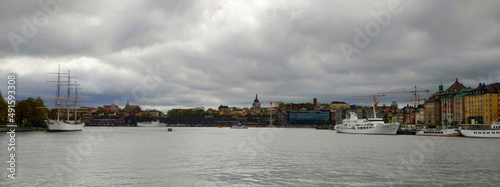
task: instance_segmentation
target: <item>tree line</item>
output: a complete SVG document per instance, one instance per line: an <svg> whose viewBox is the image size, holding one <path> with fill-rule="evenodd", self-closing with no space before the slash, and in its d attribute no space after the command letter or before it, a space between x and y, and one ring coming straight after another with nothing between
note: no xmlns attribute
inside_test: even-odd
<svg viewBox="0 0 500 187"><path fill-rule="evenodd" d="M34 98L29 97L25 100L16 100L15 108L15 117L14 115L15 123L20 127L46 127L44 120L46 119L45 115L49 113L49 109L45 106L44 102L40 97ZM0 92L0 124L5 124L9 118L8 117L8 104Z"/></svg>

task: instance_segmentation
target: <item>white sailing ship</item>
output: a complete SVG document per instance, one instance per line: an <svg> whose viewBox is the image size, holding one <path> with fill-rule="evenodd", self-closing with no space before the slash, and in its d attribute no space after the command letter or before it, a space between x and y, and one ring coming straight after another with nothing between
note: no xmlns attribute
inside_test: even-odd
<svg viewBox="0 0 500 187"><path fill-rule="evenodd" d="M386 124L382 118L376 118L376 111L375 107L377 102L374 94L373 99L374 99L373 108L374 117L366 119L358 119L356 112L349 112L350 116L348 119L344 119L341 124L335 126L335 130L339 133L362 134L378 134L395 135L401 124L398 123Z"/></svg>
<svg viewBox="0 0 500 187"><path fill-rule="evenodd" d="M145 122L137 122L137 126L140 127L166 127L166 124L158 122L160 121L158 119L157 121Z"/></svg>
<svg viewBox="0 0 500 187"><path fill-rule="evenodd" d="M500 138L500 124L499 122L495 122L491 124L481 125L462 125L459 127L461 135L465 137L469 137L488 138Z"/></svg>
<svg viewBox="0 0 500 187"><path fill-rule="evenodd" d="M70 76L70 72L68 69L68 73L60 73L60 66L57 73L58 77L58 81L50 81L53 82L57 82L57 94L55 98L47 98L47 99L56 101L56 107L52 107L51 109L55 109L57 112L57 119L50 119L46 116L47 120L45 120L46 125L48 131L81 131L84 127L84 123L77 119L77 103L78 99L77 88L77 84L71 84L70 82L72 77ZM61 97L60 93L62 85L66 85L68 89L67 97ZM75 85L75 97L71 99L70 95L71 85ZM61 74L67 74L67 83L63 83L61 80ZM66 120L61 118L61 110L66 110ZM74 119L70 121L70 110L73 110L74 114ZM63 101L65 102L65 106L61 106Z"/></svg>

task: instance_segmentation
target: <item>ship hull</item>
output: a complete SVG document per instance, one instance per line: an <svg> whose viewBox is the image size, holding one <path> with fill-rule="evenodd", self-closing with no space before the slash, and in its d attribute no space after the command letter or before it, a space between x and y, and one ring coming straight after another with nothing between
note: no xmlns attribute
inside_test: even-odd
<svg viewBox="0 0 500 187"><path fill-rule="evenodd" d="M387 124L385 125L377 126L373 128L369 129L364 129L344 128L338 128L334 129L339 133L356 134L371 134L390 135L396 135L397 131L399 128L400 124Z"/></svg>
<svg viewBox="0 0 500 187"><path fill-rule="evenodd" d="M452 136L459 136L460 134L460 132L453 129L440 129L442 130L436 129L431 129L433 130L426 129L428 130L417 131L415 135L420 136L445 136L443 137Z"/></svg>
<svg viewBox="0 0 500 187"><path fill-rule="evenodd" d="M84 123L78 123L72 124L61 121L51 120L50 122L47 120L45 120L45 122L47 126L47 131L81 131L84 127Z"/></svg>
<svg viewBox="0 0 500 187"><path fill-rule="evenodd" d="M461 135L465 137L483 138L500 138L500 130L461 130Z"/></svg>

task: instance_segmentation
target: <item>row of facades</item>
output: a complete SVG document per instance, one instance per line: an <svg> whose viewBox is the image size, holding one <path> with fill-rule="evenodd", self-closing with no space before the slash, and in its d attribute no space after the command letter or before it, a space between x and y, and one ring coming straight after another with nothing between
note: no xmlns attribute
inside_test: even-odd
<svg viewBox="0 0 500 187"><path fill-rule="evenodd" d="M484 83L479 83L479 87L475 88L466 87L456 79L456 81L447 89L443 91L443 84L439 85L439 91L433 94L430 98L425 101L423 114L424 124L445 125L472 124L490 124L499 118L500 100L500 83L495 83L487 85Z"/></svg>

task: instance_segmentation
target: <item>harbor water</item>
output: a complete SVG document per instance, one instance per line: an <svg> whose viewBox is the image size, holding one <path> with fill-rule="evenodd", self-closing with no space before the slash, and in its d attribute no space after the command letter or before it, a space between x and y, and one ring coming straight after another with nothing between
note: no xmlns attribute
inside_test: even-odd
<svg viewBox="0 0 500 187"><path fill-rule="evenodd" d="M495 186L500 184L500 139L492 139L453 137L426 137L406 135L365 135L341 134L328 130L281 128L259 128L237 129L209 127L191 128L172 127L172 132L168 132L166 127L87 127L81 132L16 132L16 179L8 179L8 162L9 157L7 148L9 137L5 132L0 135L2 170L0 178L0 186L270 186L431 186Z"/></svg>

